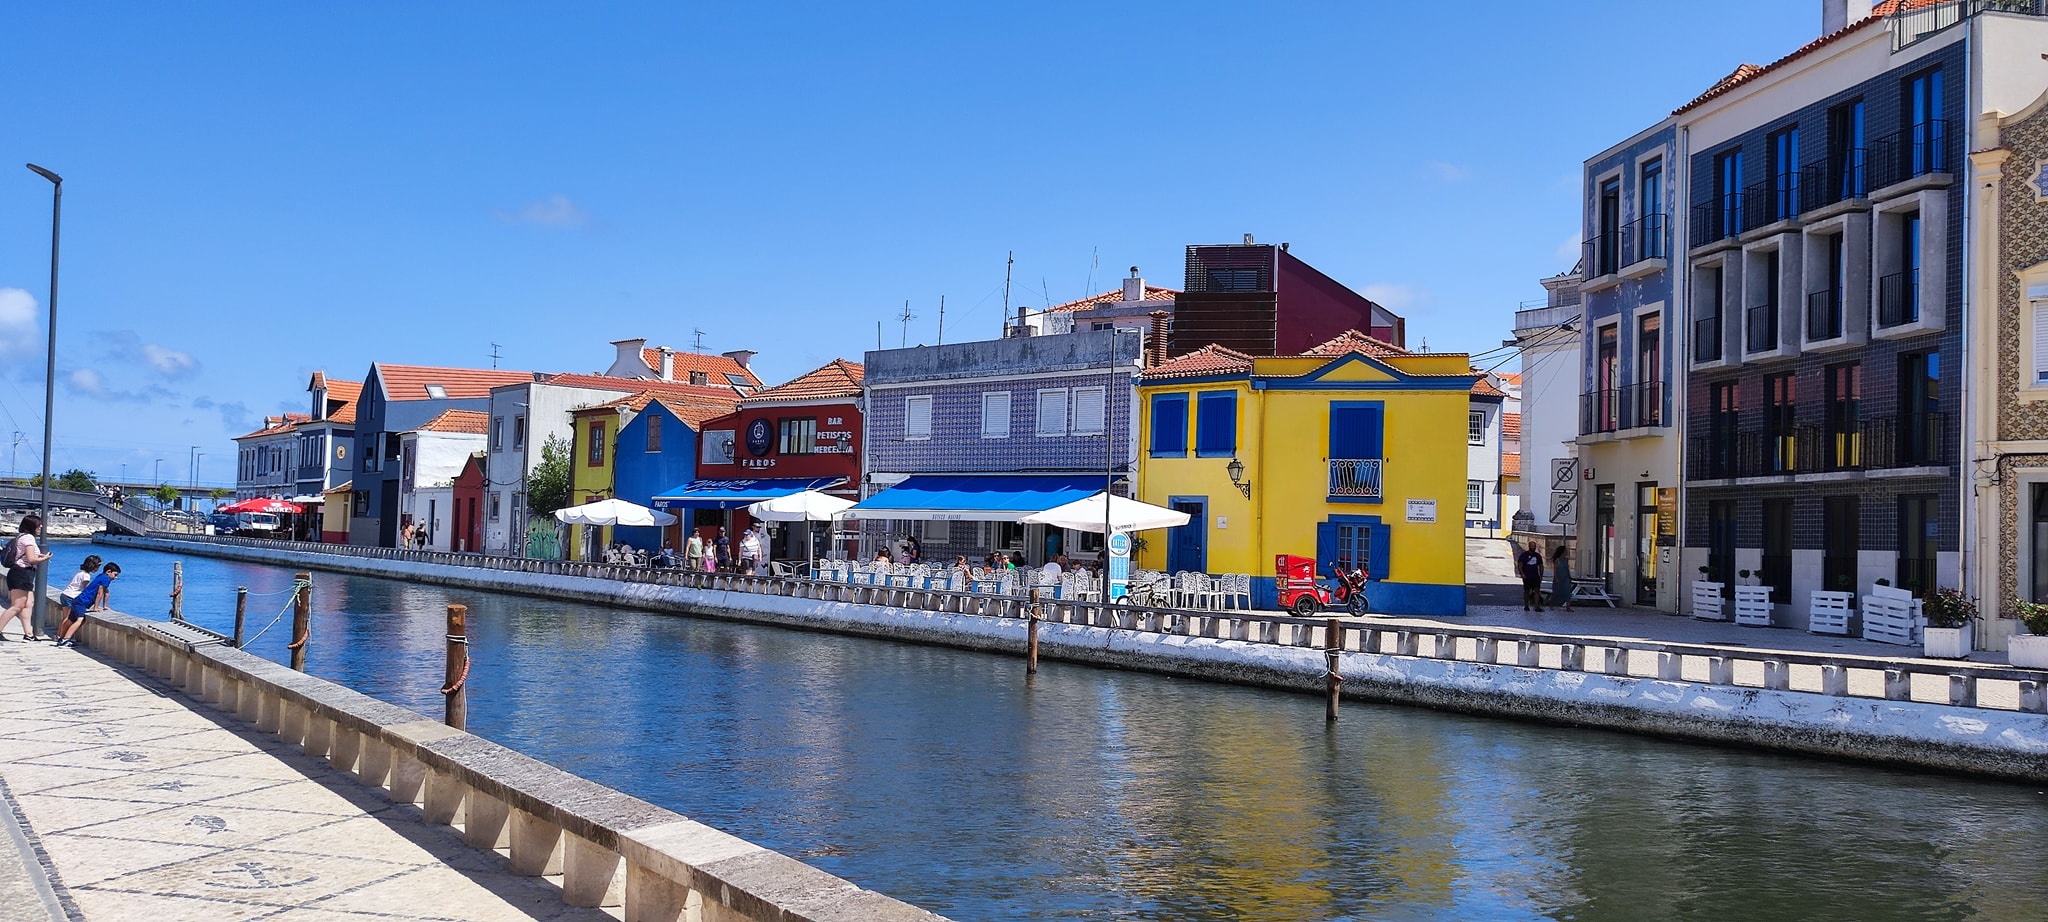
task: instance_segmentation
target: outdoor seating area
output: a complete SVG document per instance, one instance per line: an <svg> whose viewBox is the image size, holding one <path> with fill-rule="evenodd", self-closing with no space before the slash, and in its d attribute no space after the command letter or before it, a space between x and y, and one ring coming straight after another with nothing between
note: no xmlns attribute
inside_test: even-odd
<svg viewBox="0 0 2048 922"><path fill-rule="evenodd" d="M1090 571L1070 571L1051 578L1040 568L936 567L923 564L863 564L844 559L822 559L817 562L811 578L848 584L953 591L995 596L1028 597L1035 589L1042 599L1093 602L1102 600L1102 578ZM1193 572L1169 573L1134 569L1126 589L1131 604L1209 611L1251 610L1251 578L1249 574L1211 575Z"/></svg>

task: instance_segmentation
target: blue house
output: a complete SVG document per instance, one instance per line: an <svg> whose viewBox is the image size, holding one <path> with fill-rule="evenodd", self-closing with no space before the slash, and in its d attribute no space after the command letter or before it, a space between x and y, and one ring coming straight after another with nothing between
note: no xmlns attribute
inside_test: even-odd
<svg viewBox="0 0 2048 922"><path fill-rule="evenodd" d="M633 415L618 430L614 450L614 495L643 506L654 506L653 498L664 490L695 479L700 447L700 430L704 422L728 411L730 407L704 405L645 392L615 401ZM683 523L665 528L615 528L611 539L653 552L665 543L681 549L684 543Z"/></svg>

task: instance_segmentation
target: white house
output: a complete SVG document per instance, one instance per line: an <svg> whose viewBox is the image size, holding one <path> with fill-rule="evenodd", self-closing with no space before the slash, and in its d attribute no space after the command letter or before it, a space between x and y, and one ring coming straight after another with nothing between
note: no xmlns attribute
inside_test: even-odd
<svg viewBox="0 0 2048 922"><path fill-rule="evenodd" d="M464 410L446 410L418 428L400 435L399 509L401 534L406 523L412 525L416 533L425 532L427 549L451 551L454 514L453 481L473 453L484 448L488 416L481 412Z"/></svg>
<svg viewBox="0 0 2048 922"><path fill-rule="evenodd" d="M1512 526L1517 540L1549 547L1574 540L1578 497L1578 474L1569 468L1562 483L1556 480L1560 466L1574 464L1579 430L1581 323L1578 270L1541 280L1548 293L1544 305L1516 311L1514 338L1508 342L1521 348L1520 395L1521 412L1519 437L1521 508L1526 514Z"/></svg>

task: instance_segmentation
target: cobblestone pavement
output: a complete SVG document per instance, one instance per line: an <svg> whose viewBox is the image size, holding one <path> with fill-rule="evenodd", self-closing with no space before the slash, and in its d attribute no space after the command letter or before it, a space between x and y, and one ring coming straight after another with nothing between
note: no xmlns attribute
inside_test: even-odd
<svg viewBox="0 0 2048 922"><path fill-rule="evenodd" d="M361 786L298 752L206 710L197 710L157 680L99 660L80 650L9 640L0 643L0 799L24 834L14 838L0 828L0 853L27 849L19 858L1 853L0 919L70 919L159 922L278 919L294 922L357 922L405 920L608 920L607 913L564 907L552 882L508 874L502 857L467 848L454 829L423 824L415 807L389 804L380 790Z"/></svg>

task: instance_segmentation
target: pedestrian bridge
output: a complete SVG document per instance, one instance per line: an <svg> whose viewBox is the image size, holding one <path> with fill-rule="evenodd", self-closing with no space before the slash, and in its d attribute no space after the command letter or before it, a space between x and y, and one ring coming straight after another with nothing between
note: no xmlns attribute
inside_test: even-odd
<svg viewBox="0 0 2048 922"><path fill-rule="evenodd" d="M110 500L95 493L53 489L47 491L52 507L92 509L105 520L110 531L139 536L155 533L191 534L200 531L195 526L167 518L145 506L138 500L117 506ZM37 506L42 502L42 488L10 483L0 485L0 505L20 505Z"/></svg>

